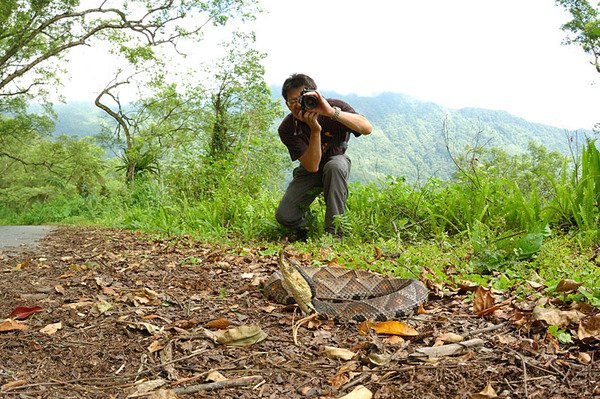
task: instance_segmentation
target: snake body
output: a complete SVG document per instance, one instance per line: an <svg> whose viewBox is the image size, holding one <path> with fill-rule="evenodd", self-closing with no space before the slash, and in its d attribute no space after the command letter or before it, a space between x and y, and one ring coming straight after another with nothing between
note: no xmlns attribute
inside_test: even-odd
<svg viewBox="0 0 600 399"><path fill-rule="evenodd" d="M305 295L312 296L310 304L317 312L326 314L337 319L362 321L366 320L381 321L405 317L411 315L416 308L427 300L428 292L424 285L419 280L402 278L386 277L364 270L329 266L317 268L295 265L310 282L312 292L306 292L307 288L296 279L284 278L280 270L275 272L264 283L263 294L268 298L282 304L291 304L296 302L292 293L294 289L303 291Z"/></svg>

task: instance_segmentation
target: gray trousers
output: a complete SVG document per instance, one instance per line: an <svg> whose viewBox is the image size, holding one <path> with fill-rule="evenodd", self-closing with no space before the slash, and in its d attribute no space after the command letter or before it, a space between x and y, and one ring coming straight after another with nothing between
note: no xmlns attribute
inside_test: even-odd
<svg viewBox="0 0 600 399"><path fill-rule="evenodd" d="M309 172L300 165L293 170L293 177L276 211L276 218L279 223L291 229L297 229L302 227L307 223L306 216L310 205L321 192L323 192L326 205L325 224L325 231L334 234L343 232L335 230L334 221L334 216L343 214L345 212L348 193L348 179L351 167L351 162L349 157L345 155L337 155L331 157L316 173Z"/></svg>

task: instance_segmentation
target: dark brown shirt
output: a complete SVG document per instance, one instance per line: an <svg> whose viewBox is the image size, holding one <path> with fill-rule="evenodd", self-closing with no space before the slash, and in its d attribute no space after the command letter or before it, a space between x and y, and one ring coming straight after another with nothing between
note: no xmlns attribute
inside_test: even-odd
<svg viewBox="0 0 600 399"><path fill-rule="evenodd" d="M322 162L334 155L344 154L346 150L348 141L351 132L358 136L361 134L352 131L347 127L341 123L325 116L318 116L318 122L321 127ZM278 128L279 136L288 149L291 158L294 162L305 152L308 147L310 135L310 127L305 123L298 120L290 113L283 120ZM343 101L334 99L326 99L331 106L338 106L343 112L357 113L350 105Z"/></svg>

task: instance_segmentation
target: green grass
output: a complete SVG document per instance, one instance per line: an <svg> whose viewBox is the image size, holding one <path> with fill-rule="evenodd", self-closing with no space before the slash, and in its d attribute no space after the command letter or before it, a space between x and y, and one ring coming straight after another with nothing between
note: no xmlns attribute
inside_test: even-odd
<svg viewBox="0 0 600 399"><path fill-rule="evenodd" d="M396 178L370 184L351 184L347 213L336 221L345 228L346 238L337 240L323 233L325 205L321 197L310 207L310 240L306 243L294 243L293 248L312 254L315 265L335 262L348 267L362 268L396 276L422 278L451 290L467 281L524 296L540 294L533 282L544 284L545 294L564 297L554 289L563 278L584 282L579 291L563 299L587 301L597 307L600 302L600 269L596 261L599 246L600 156L594 142L589 140L583 151L581 168L571 169L554 154L546 163L539 148L530 157L520 156L516 160L496 150L481 154L480 163L466 165L449 181L431 179L420 187ZM281 167L262 158L260 165L239 164L234 159L216 162L197 162L164 169L161 175L141 175L128 185L108 175L102 188L94 187L83 194L75 186L62 182L53 190L45 190L44 200L21 200L27 188L9 187L0 191L0 221L9 224L71 223L92 224L151 232L166 236L185 234L204 242L231 244L232 248L252 246L275 253L284 245L283 238L286 232L275 221L274 212L282 194ZM261 174L251 173L260 168Z"/></svg>

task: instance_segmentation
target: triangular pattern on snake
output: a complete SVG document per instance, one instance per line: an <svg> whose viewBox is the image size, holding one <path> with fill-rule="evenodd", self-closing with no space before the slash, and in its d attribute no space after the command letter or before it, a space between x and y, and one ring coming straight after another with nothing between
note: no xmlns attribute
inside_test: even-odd
<svg viewBox="0 0 600 399"><path fill-rule="evenodd" d="M362 321L368 319L378 321L404 317L412 313L416 308L427 300L428 292L424 285L419 280L389 277L385 277L365 270L336 267L323 267L319 268L298 266L312 280L316 293L312 303L317 311L342 320L353 320ZM280 303L289 304L294 302L293 298L288 294L282 281L282 274L278 270L265 282L263 292L266 297Z"/></svg>

